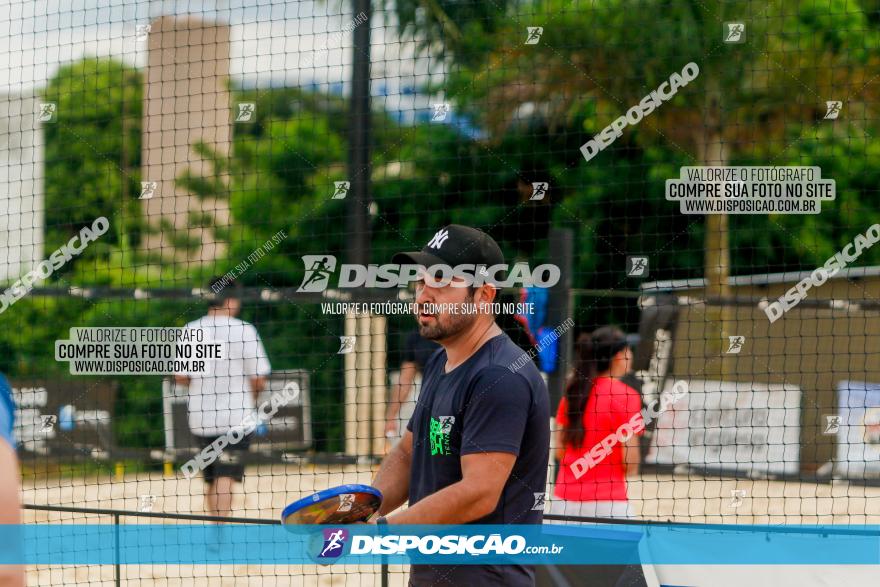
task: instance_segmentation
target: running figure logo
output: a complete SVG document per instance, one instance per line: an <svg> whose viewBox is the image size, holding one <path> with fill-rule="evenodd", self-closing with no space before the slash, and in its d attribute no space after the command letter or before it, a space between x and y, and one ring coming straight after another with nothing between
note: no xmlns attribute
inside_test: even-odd
<svg viewBox="0 0 880 587"><path fill-rule="evenodd" d="M304 255L302 258L306 271L303 281L296 292L320 292L325 290L329 283L329 279L336 267L336 257L331 255Z"/></svg>
<svg viewBox="0 0 880 587"><path fill-rule="evenodd" d="M238 113L235 120L237 122L252 122L255 112L256 103L238 103Z"/></svg>
<svg viewBox="0 0 880 587"><path fill-rule="evenodd" d="M732 508L738 508L742 506L747 495L747 491L744 489L732 489L731 492L731 501L729 505Z"/></svg>
<svg viewBox="0 0 880 587"><path fill-rule="evenodd" d="M350 188L350 181L334 181L334 193L332 194L331 199L345 199L348 192Z"/></svg>
<svg viewBox="0 0 880 587"><path fill-rule="evenodd" d="M841 424L841 416L837 415L825 415L826 422L826 426L823 432L826 435L837 434L840 428Z"/></svg>
<svg viewBox="0 0 880 587"><path fill-rule="evenodd" d="M341 494L340 497L340 502L337 508L337 512L349 512L352 508L355 503L355 494Z"/></svg>
<svg viewBox="0 0 880 587"><path fill-rule="evenodd" d="M139 495L139 502L138 511L144 513L151 513L156 499L155 495Z"/></svg>
<svg viewBox="0 0 880 587"><path fill-rule="evenodd" d="M745 338L744 336L728 336L729 346L726 352L730 354L739 354L742 349L744 344Z"/></svg>
<svg viewBox="0 0 880 587"><path fill-rule="evenodd" d="M827 110L824 119L837 119L840 112L842 108L842 101L826 101L826 106Z"/></svg>
<svg viewBox="0 0 880 587"><path fill-rule="evenodd" d="M540 39L543 32L543 27L527 27L527 38L524 44L530 45L534 45L538 43Z"/></svg>
<svg viewBox="0 0 880 587"><path fill-rule="evenodd" d="M547 192L549 185L547 182L532 182L532 186L533 190L530 200L543 200Z"/></svg>
<svg viewBox="0 0 880 587"><path fill-rule="evenodd" d="M546 494L543 492L536 492L532 495L534 495L534 502L532 510L544 510L546 498Z"/></svg>
<svg viewBox="0 0 880 587"><path fill-rule="evenodd" d="M433 111L431 121L445 121L450 109L449 103L440 103L438 104L433 104Z"/></svg>
<svg viewBox="0 0 880 587"><path fill-rule="evenodd" d="M727 31L724 41L726 43L742 43L745 39L745 24L738 22L729 22L725 24Z"/></svg>
<svg viewBox="0 0 880 587"><path fill-rule="evenodd" d="M452 428L456 418L452 416L441 416L437 418L431 417L429 433L429 441L432 456L439 455L447 455L451 454L450 439Z"/></svg>
<svg viewBox="0 0 880 587"><path fill-rule="evenodd" d="M141 181L141 192L138 199L152 199L158 187L158 182L154 181Z"/></svg>
<svg viewBox="0 0 880 587"><path fill-rule="evenodd" d="M337 352L337 354L349 354L354 352L355 348L356 340L356 336L340 336L340 348Z"/></svg>
<svg viewBox="0 0 880 587"><path fill-rule="evenodd" d="M337 558L343 554L344 547L345 543L349 536L348 530L343 529L323 529L324 541L323 546L318 558Z"/></svg>
<svg viewBox="0 0 880 587"><path fill-rule="evenodd" d="M57 109L56 103L40 103L39 107L38 120L41 122L54 122Z"/></svg>
<svg viewBox="0 0 880 587"><path fill-rule="evenodd" d="M632 277L643 277L647 276L648 268L648 258L643 256L627 256L627 276Z"/></svg>
<svg viewBox="0 0 880 587"><path fill-rule="evenodd" d="M41 425L40 432L48 432L54 429L54 427L57 421L57 416L53 415L41 415Z"/></svg>

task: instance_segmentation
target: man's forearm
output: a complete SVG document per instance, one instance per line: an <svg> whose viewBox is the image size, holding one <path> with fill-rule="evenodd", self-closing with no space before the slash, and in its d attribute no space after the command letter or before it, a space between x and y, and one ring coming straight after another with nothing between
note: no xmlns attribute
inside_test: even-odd
<svg viewBox="0 0 880 587"><path fill-rule="evenodd" d="M488 502L484 493L479 489L464 481L459 481L425 498L401 512L395 514L389 518L389 522L395 524L461 524L473 521L485 516L492 512L497 504L497 498L493 504Z"/></svg>
<svg viewBox="0 0 880 587"><path fill-rule="evenodd" d="M394 388L385 416L387 422L396 419L399 413L402 401L401 399L402 391L402 386L398 383Z"/></svg>
<svg viewBox="0 0 880 587"><path fill-rule="evenodd" d="M266 383L266 377L252 377L250 380L251 388L253 397L255 402L258 401L260 393L265 389Z"/></svg>
<svg viewBox="0 0 880 587"><path fill-rule="evenodd" d="M405 503L408 497L411 456L402 446L404 441L400 440L394 447L384 460L371 484L382 493L383 497L382 505L378 513L384 515L395 510Z"/></svg>
<svg viewBox="0 0 880 587"><path fill-rule="evenodd" d="M393 390L386 413L386 423L398 417L402 404L412 391L417 371L416 365L411 362L405 362L402 366L398 381Z"/></svg>

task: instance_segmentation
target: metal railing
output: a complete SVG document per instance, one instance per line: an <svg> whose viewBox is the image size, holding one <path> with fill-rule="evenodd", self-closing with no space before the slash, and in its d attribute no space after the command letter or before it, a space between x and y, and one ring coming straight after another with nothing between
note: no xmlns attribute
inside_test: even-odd
<svg viewBox="0 0 880 587"><path fill-rule="evenodd" d="M167 519L203 522L272 525L281 525L281 520L243 517L225 517L202 515L159 512L146 512L99 508L26 504L22 507L27 510L53 512L73 513L84 515L96 515L112 517L114 526L116 526L115 541L114 585L121 586L121 579L120 546L118 529L121 518L130 517ZM591 518L583 517L545 514L544 519L551 521L604 523L621 524L640 524L653 523L642 520ZM388 565L384 563L381 566L381 587L388 587L389 577ZM665 522L652 522L656 524Z"/></svg>
<svg viewBox="0 0 880 587"><path fill-rule="evenodd" d="M116 528L115 541L114 585L121 586L121 573L119 531L120 519L124 517L156 518L206 522L271 525L281 525L280 520L242 517L226 517L158 512L146 512L110 509L26 504L22 507L27 510L99 515L109 516L113 518L113 523ZM381 587L388 587L388 564L381 564Z"/></svg>

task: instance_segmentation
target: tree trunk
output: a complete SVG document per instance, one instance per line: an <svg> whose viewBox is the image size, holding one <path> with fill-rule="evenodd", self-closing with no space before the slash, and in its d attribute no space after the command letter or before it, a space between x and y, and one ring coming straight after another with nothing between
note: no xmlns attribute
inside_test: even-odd
<svg viewBox="0 0 880 587"><path fill-rule="evenodd" d="M730 271L729 217L725 214L707 214L705 220L705 232L704 271L705 285L704 294L706 298L730 296L729 278ZM716 377L723 379L730 374L731 361L725 358L727 337L739 334L733 331L732 306L707 304L705 313L704 336L706 352L705 372L706 378ZM721 133L720 108L720 94L714 92L710 83L705 121L705 125L698 129L695 142L698 164L702 166L724 166L729 164L729 149Z"/></svg>

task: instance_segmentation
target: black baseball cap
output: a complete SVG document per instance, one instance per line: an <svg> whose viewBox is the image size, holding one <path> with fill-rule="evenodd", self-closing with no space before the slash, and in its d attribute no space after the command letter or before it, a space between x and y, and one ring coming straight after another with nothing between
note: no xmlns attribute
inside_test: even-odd
<svg viewBox="0 0 880 587"><path fill-rule="evenodd" d="M402 252L395 254L392 258L392 263L422 265L427 268L433 265L447 265L453 267L460 265L474 265L477 269L481 266L489 267L505 263L504 256L500 248L494 239L484 232L478 229L458 224L450 224L437 231L428 243L424 246L420 252Z"/></svg>

